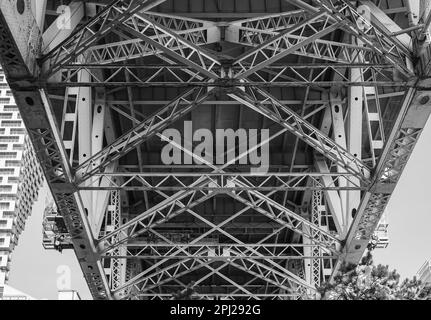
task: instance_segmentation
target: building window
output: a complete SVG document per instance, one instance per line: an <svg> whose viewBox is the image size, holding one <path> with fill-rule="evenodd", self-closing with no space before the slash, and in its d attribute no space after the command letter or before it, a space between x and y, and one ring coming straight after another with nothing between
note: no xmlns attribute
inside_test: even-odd
<svg viewBox="0 0 431 320"><path fill-rule="evenodd" d="M17 152L0 152L0 158L7 159L12 159L16 157L17 156ZM1 147L0 149L1 151Z"/></svg>
<svg viewBox="0 0 431 320"><path fill-rule="evenodd" d="M0 200L3 201L12 201L16 200L17 196L14 194L0 194Z"/></svg>
<svg viewBox="0 0 431 320"><path fill-rule="evenodd" d="M0 202L0 210L9 209L10 204L6 202Z"/></svg>
<svg viewBox="0 0 431 320"><path fill-rule="evenodd" d="M5 121L1 121L1 126L6 127L20 127L22 125L22 121L20 120L3 120Z"/></svg>
<svg viewBox="0 0 431 320"><path fill-rule="evenodd" d="M0 175L13 175L15 173L15 169L0 168Z"/></svg>
<svg viewBox="0 0 431 320"><path fill-rule="evenodd" d="M19 150L20 151L24 150L24 145L22 144L14 144L13 146L13 150L17 150L17 151Z"/></svg>
<svg viewBox="0 0 431 320"><path fill-rule="evenodd" d="M6 160L5 162L5 166L8 167L17 167L21 166L21 161L19 160Z"/></svg>
<svg viewBox="0 0 431 320"><path fill-rule="evenodd" d="M14 128L10 130L10 134L25 134L26 132L27 131L23 128Z"/></svg>
<svg viewBox="0 0 431 320"><path fill-rule="evenodd" d="M0 119L12 119L12 113L0 113Z"/></svg>
<svg viewBox="0 0 431 320"><path fill-rule="evenodd" d="M18 107L15 105L5 105L3 109L5 112L18 111Z"/></svg>

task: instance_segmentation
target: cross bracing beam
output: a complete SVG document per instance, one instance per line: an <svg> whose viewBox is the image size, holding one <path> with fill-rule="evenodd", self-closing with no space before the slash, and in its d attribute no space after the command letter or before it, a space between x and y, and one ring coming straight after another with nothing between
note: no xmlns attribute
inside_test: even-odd
<svg viewBox="0 0 431 320"><path fill-rule="evenodd" d="M374 21L359 13L358 11L352 3L346 0L336 1L338 0L318 0L314 1L330 13L333 18L338 21L342 21L347 28L367 45L374 47L377 52L394 57L397 60L402 63L402 67L411 75L411 69L407 66L408 61L405 59L411 59L411 43L403 43L396 37L394 37L389 34L379 25Z"/></svg>
<svg viewBox="0 0 431 320"><path fill-rule="evenodd" d="M287 284L291 281L297 283L299 288L303 289L303 284L298 282L288 274L287 276L274 269L268 269L264 264L252 260L250 264L246 264L243 259L241 264L236 263L236 257L233 255L231 259L215 269L209 265L215 261L212 261L207 259L201 260L194 258L189 255L189 259L171 264L149 275L142 275L139 281L130 282L124 287L128 287L132 286L136 288L138 292L142 292L149 291L163 284L179 278L203 267L209 268L212 272L211 273L199 278L196 283L197 284L203 281L215 272L226 279L226 276L222 275L219 271L228 265L232 266L247 273L249 273L262 280L272 284L289 292L293 290L283 284L285 281ZM243 287L232 281L237 290L241 290ZM190 266L186 264L190 262ZM212 250L207 253L210 254Z"/></svg>
<svg viewBox="0 0 431 320"><path fill-rule="evenodd" d="M115 189L140 191L147 190L158 190L171 191L184 189L223 190L265 190L269 191L274 190L284 191L295 190L309 190L313 189L330 190L361 190L366 188L353 181L354 175L347 173L314 173L310 172L298 173L268 173L264 174L242 173L207 173L203 172L189 173L149 172L147 173L120 172L116 173L99 173L94 175L94 183L78 186L78 190L117 190ZM190 186L198 177L205 177L210 184L203 186ZM345 179L351 183L351 186L338 187L338 179ZM320 179L325 176L332 178L331 184L323 185ZM317 183L311 185L306 185L305 183L308 178ZM243 186L236 185L242 182Z"/></svg>
<svg viewBox="0 0 431 320"><path fill-rule="evenodd" d="M240 254L236 256L239 259L261 259L284 260L301 260L318 259L319 261L322 259L336 259L338 256L324 255L301 256L293 255L275 255L272 253L267 253L264 258L247 253L243 254ZM166 259L164 258L173 259L188 259L191 257L179 254L174 255L160 254L156 255L152 254L141 254L139 255L134 255L115 256L105 255L101 257L104 259L111 259L115 260L128 259L149 260ZM208 258L208 255L199 253L193 253L193 257L196 259L207 259L217 261L221 261L233 259L229 256L221 256L213 258Z"/></svg>
<svg viewBox="0 0 431 320"><path fill-rule="evenodd" d="M160 209L152 209L123 225L119 228L103 237L99 241L101 248L101 252L107 252L145 233L171 219L185 212L191 213L196 217L203 219L192 211L193 208L214 196L214 192L207 194L199 198L195 195L199 192L194 192L186 204L183 204L178 200L172 203L165 201L166 204L159 205ZM311 238L311 234L302 230L302 225L308 225L313 232L318 236L310 240L314 243L323 246L328 250L337 253L336 248L339 244L338 240L333 235L321 230L303 218L262 195L257 195L265 199L246 199L236 194L231 196L247 206L235 215L231 216L229 220L225 220L222 225L251 208L284 226L301 234L306 237ZM205 238L207 235L211 234L212 230L210 230L192 241L193 243ZM179 208L174 210L177 205Z"/></svg>
<svg viewBox="0 0 431 320"><path fill-rule="evenodd" d="M329 99L323 97L320 99L307 99L305 102L305 110L311 108L319 104L318 112L323 110L319 108L326 106L330 102ZM165 105L170 102L167 100L135 100L134 103L135 106L160 105ZM107 99L106 103L112 108L123 107L123 108L128 107L130 101L119 99ZM231 100L212 100L210 99L205 101L200 105L211 105L224 106L233 104ZM405 91L395 91L377 95L379 99L401 97L405 95ZM279 99L280 102L285 105L303 105L305 100L294 99ZM50 94L49 97L53 101L57 100L63 101L65 96L54 95L56 94ZM371 101L375 100L376 98L375 94L365 95L364 99ZM309 118L315 113L315 109L308 114L305 115L304 118ZM74 101L77 99L71 96L69 101ZM263 101L262 104L272 104L267 101ZM359 66L353 64L353 68ZM163 68L164 64L160 67Z"/></svg>
<svg viewBox="0 0 431 320"><path fill-rule="evenodd" d="M323 65L319 64L298 65L290 64L271 65L250 75L245 83L239 80L232 80L228 78L220 78L213 82L203 81L198 72L190 70L187 65L173 65L159 66L112 64L103 65L91 64L76 64L65 66L63 70L65 71L61 80L52 79L40 84L49 88L90 86L91 87L116 87L120 86L141 87L158 87L162 86L183 87L228 87L249 86L272 87L298 87L307 86L328 88L332 86L354 86L358 85L370 87L401 87L414 85L412 81L395 80L393 76L393 67L389 65L351 64L328 63ZM345 70L362 67L364 77L353 79L344 74ZM77 81L77 75L81 72L88 72L94 81L88 82ZM97 74L101 71L109 71L111 75L102 78ZM333 74L339 75L338 80L328 80L326 76ZM127 74L130 80L119 80L118 76L123 73ZM314 70L314 76L308 78L307 74L310 70ZM233 67L232 71L239 70L239 67ZM214 69L221 73L221 68ZM142 72L146 73L143 77Z"/></svg>
<svg viewBox="0 0 431 320"><path fill-rule="evenodd" d="M277 263L271 260L267 259L262 255L261 257L265 263L261 263L254 260L253 259L252 264L256 266L265 268L265 269L269 267L271 269L268 269L272 274L277 275L281 274L283 277L283 273L289 277L287 279L289 283L290 281L289 279L302 286L304 285L315 291L315 288L311 287L303 282L301 278L297 277L285 268L281 266ZM203 221L216 230L222 234L226 235L229 238L236 243L243 244L243 242L236 237L230 234L219 226L213 223L207 219L191 211L190 212L192 215ZM322 235L322 230L316 230L317 237L312 240L316 243L320 243L328 239ZM253 248L247 248L246 250L252 253L259 255L259 253ZM164 240L170 242L170 240L158 234L152 230L153 233L155 233ZM330 250L333 250L337 243L332 243ZM232 250L232 255L235 257L236 250ZM308 237L308 234L304 233L303 235ZM249 260L247 259L241 261L244 262ZM300 219L300 216L295 218ZM185 250L183 252L187 254ZM288 221L291 222L291 220Z"/></svg>
<svg viewBox="0 0 431 320"><path fill-rule="evenodd" d="M217 287L222 288L226 290L235 297L240 295L236 292L243 291L243 295L251 299L260 299L259 295L256 294L256 290L260 289L263 285L240 285L232 281L219 271L225 268L229 263L229 266L233 266L238 269L250 272L250 270L245 269L238 265L232 262L226 263L216 268L212 267L207 263L193 267L184 271L171 276L171 273L167 273L170 277L158 281L154 279L148 278L143 286L141 286L141 291L138 286L136 296L146 295L146 292L151 292L158 296L156 289L161 286L158 284L164 284L167 290L171 289L172 290L178 291L178 288L183 288L187 286L172 286L170 283L179 277L190 274L190 272L205 267L211 271L195 282L195 286L211 276L215 274L225 279L231 284ZM279 288L287 288L287 292L291 292L290 288L284 286L276 283L271 278L264 278L259 274L255 277L269 283ZM292 293L291 296L296 296L300 293ZM220 297L224 296L226 294L221 293L221 295L216 294ZM148 285L149 282L153 283L152 285ZM200 286L201 288L206 286Z"/></svg>
<svg viewBox="0 0 431 320"><path fill-rule="evenodd" d="M240 285L233 281L229 281L227 277L220 271L227 266L229 266L244 271L264 281L289 292L293 291L288 286L284 285L285 280L287 282L288 278L284 278L284 281L275 280L267 275L271 275L275 274L270 272L272 271L266 272L258 269L260 273L254 271L250 266L247 268L239 264L235 263L235 255L229 261L216 268L212 267L210 262L202 262L194 267L178 273L178 268L175 269L176 273L170 273L165 268L164 272L170 276L163 278L163 274L157 273L157 278L155 279L151 276L145 278L144 282L139 288L137 286L138 292L146 292L168 283L175 279L177 279L192 272L204 267L210 270L210 273L205 276L200 278L197 282L201 282L210 276L216 274L225 279L233 285L233 288L246 292L250 297L254 294L244 288L247 286ZM177 267L176 263L173 267ZM256 265L260 267L260 264Z"/></svg>
<svg viewBox="0 0 431 320"><path fill-rule="evenodd" d="M260 212L280 223L285 225L292 230L298 232L307 237L312 237L307 233L303 233L302 225L308 225L310 230L314 230L320 237L318 241L328 242L328 247L333 251L338 244L338 240L335 237L324 231L320 230L316 230L315 226L292 211L278 204L267 196L255 191L251 191L246 193L251 202L249 202L235 193L233 197L237 200L244 203L249 207L258 208ZM179 201L180 209L173 212L173 209L177 201L189 196L192 192L179 191L173 197L165 197L169 200L174 200L174 202L163 203L158 206L156 211L152 210L144 213L130 222L124 225L116 231L112 232L100 240L103 246L111 247L120 244L120 242L112 243L113 239L117 239L117 232L123 233L122 241L126 241L130 238L143 233L150 229L154 217L153 213L157 213L162 216L161 222L166 221L168 214L171 218L184 212L184 205ZM192 155L216 171L220 171L235 161L235 159L219 167L213 165L206 160L198 156L183 146L174 145L183 151ZM201 176L191 184L197 186L201 186L211 182L208 178ZM142 218L146 218L150 213L151 221L147 224L142 224ZM186 210L202 220L202 218L190 210L191 202L191 198ZM261 207L259 209L259 201L269 206L268 211ZM198 191L203 192L201 187L197 191L193 192L192 199ZM235 181L236 185L242 186L244 182ZM137 226L145 227L135 233ZM287 217L287 221L282 220L285 215ZM258 198L253 201L252 196ZM217 192L223 192L223 190L217 190ZM198 200L194 205L200 203ZM250 153L250 149L245 153ZM228 194L232 197L232 192ZM310 241L316 241L315 238ZM273 139L277 134L272 136ZM168 207L169 211L165 212ZM242 154L237 157L242 157Z"/></svg>
<svg viewBox="0 0 431 320"><path fill-rule="evenodd" d="M187 91L176 98L163 108L120 137L81 165L76 170L76 177L81 181L88 179L95 173L99 172L111 162L121 157L135 148L146 140L168 127L172 123L185 115L198 106L204 101L212 96L214 90L205 91L201 88L194 88ZM185 102L186 104L180 103Z"/></svg>
<svg viewBox="0 0 431 320"><path fill-rule="evenodd" d="M278 293L269 293L265 294L265 293L260 294L258 293L251 296L247 294L243 293L237 293L233 294L229 293L225 294L226 293L222 293L202 294L196 293L191 297L203 300L213 300L215 299L228 300L247 299L245 300L257 299L261 300L265 299L278 300L278 299L282 300L286 298L294 298L298 297L298 293L294 294ZM172 294L162 293L162 294L154 292L155 293L144 293L140 294L139 292L136 296L141 297L148 297L152 300L158 299L163 300L172 300Z"/></svg>
<svg viewBox="0 0 431 320"><path fill-rule="evenodd" d="M149 46L149 50L153 52L157 50L161 50L163 54L168 55L176 61L187 65L201 74L209 78L215 79L220 76L212 71L215 65L220 65L218 59L211 54L204 51L204 49L198 47L183 37L177 35L173 32L164 27L143 14L138 14L131 18L134 20L133 27L125 24L119 26L124 32L144 41ZM155 34L156 35L152 38L145 33Z"/></svg>
<svg viewBox="0 0 431 320"><path fill-rule="evenodd" d="M301 228L296 228L301 225L299 224L294 224L290 218L289 222L291 223L287 223L287 225L296 231L301 230ZM296 220L297 219L301 220L301 218L292 213L292 212L288 210L287 212L285 211L283 212L289 214L289 213L295 217L296 216ZM273 210L270 209L271 213L261 209L262 211L267 213L270 217L277 219L277 217L272 217L271 212L273 215ZM302 223L308 223L308 221L302 221ZM268 199L264 199L265 202L270 200L268 200ZM187 210L188 212L192 212L191 210ZM309 236L311 235L305 234L305 236ZM263 196L258 194L258 196L262 197ZM198 215L194 214L195 216L199 217ZM332 246L331 244L331 249L333 249ZM281 218L281 220L279 219L281 222L282 220ZM218 229L220 230L219 227ZM146 231L145 229L144 231ZM148 228L149 230L149 227Z"/></svg>
<svg viewBox="0 0 431 320"><path fill-rule="evenodd" d="M328 18L324 22L322 28L318 31L311 23L327 15L323 12L318 12L307 19L271 38L252 50L246 52L233 62L233 65L239 65L242 70L235 74L235 78L240 79L244 78L264 68L272 63L276 62L300 48L301 48L326 35L337 29L339 25L335 24L330 24ZM312 35L306 38L302 38L292 41L289 36L296 33L300 35L306 34L311 31ZM244 66L243 62L248 62L249 66L248 68Z"/></svg>
<svg viewBox="0 0 431 320"><path fill-rule="evenodd" d="M306 8L300 5L299 6L306 10L312 15L321 10L327 13L330 17L331 22L336 23L340 23L340 27L347 32L355 36L362 41L367 47L371 48L379 55L384 58L389 62L398 70L408 78L414 77L412 61L412 52L401 43L396 37L392 37L386 33L379 27L358 12L353 4L345 0L340 1L334 0L316 0L315 2L319 8L311 7Z"/></svg>
<svg viewBox="0 0 431 320"><path fill-rule="evenodd" d="M371 48L346 44L340 42L318 39L306 44L302 41L307 40L306 36L291 34L285 34L284 37L288 42L293 43L301 41L304 45L291 53L315 58L342 63L352 63L359 54L363 54L370 63L381 64L386 62L384 56L379 55ZM163 53L163 51L151 47L144 42L142 38L138 37L132 39L128 39L103 45L97 45L90 47L87 51L87 56L86 63L93 63L104 64L123 61ZM199 46L212 43L218 40L219 29L225 25L219 26L213 22L206 22L202 21L198 23L192 21L188 28L184 28L180 29L176 27L172 29L178 35L187 42L177 46L171 46L171 50L177 51L184 50L191 46ZM272 28L249 30L255 34L253 37L242 37L238 40L233 37L229 31L230 28L236 28L237 24L247 23L242 21L229 23L227 31L227 40L248 46L257 46L272 38L280 35L277 31L281 28ZM169 23L165 20L158 19L153 13L148 16L160 23L160 27L172 28L172 24L176 25L176 23ZM259 19L255 23L266 25L267 21ZM164 38L169 38L169 35L164 34L158 36ZM272 14L268 19L272 21L274 16ZM150 39L156 39L156 36L150 36ZM245 67L244 63L238 65ZM281 22L274 22L277 25ZM288 28L288 24L283 28ZM170 31L165 28L164 31ZM183 23L187 23L186 19Z"/></svg>
<svg viewBox="0 0 431 320"><path fill-rule="evenodd" d="M176 243L172 244L168 243L150 243L146 241L144 242L129 242L120 247L126 250L127 255L113 255L111 254L102 256L103 258L112 259L160 259L164 258L179 259L191 258L189 255L173 255L173 252L181 248L193 255L193 258L215 260L219 260L230 259L230 254L231 250L238 253L236 257L240 258L242 253L244 258L259 259L263 256L269 259L310 259L310 256L306 256L303 252L305 248L318 248L327 252L326 256L322 254L318 258L325 259L333 259L337 257L332 255L323 248L315 244L296 244L268 243L254 244L216 243L200 244ZM252 248L257 251L260 255L247 254L248 248ZM312 257L316 257L314 254Z"/></svg>
<svg viewBox="0 0 431 320"><path fill-rule="evenodd" d="M234 21L230 23L226 29L226 41L236 42L249 41L252 39L263 30L270 31L281 31L293 26L306 19L308 14L303 10L297 10L274 14Z"/></svg>
<svg viewBox="0 0 431 320"><path fill-rule="evenodd" d="M163 281L168 282L185 274L191 273L191 269L197 270L203 267L208 267L211 262L206 260L200 261L184 251L183 252L189 256L189 260L179 261L157 271L151 274L147 275L153 268L149 268L123 286L124 287L134 286L139 292L145 291L157 287L162 280L163 275L167 274L169 278ZM307 285L300 279L287 270L277 264L273 264L271 267L261 262L255 260L241 259L239 264L235 263L236 259L235 255L232 251L232 258L217 269L216 273L221 274L217 271L228 264L241 269L275 285L286 290L291 291L290 287L286 287L282 284L285 282L289 285L292 281L297 285L299 289L305 288L314 289ZM154 286L148 286L148 282L152 282ZM186 266L188 262L192 262L190 266ZM157 281L152 278L157 275ZM163 261L156 263L160 266ZM185 270L181 272L181 267L185 268ZM168 271L174 269L173 273ZM280 270L275 269L274 267L280 268ZM272 262L270 259L266 262ZM211 254L212 250L207 253ZM281 273L282 269L285 273ZM202 277L199 281L203 281ZM249 264L245 262L250 262Z"/></svg>
<svg viewBox="0 0 431 320"><path fill-rule="evenodd" d="M124 224L120 227L104 236L98 240L101 253L106 252L113 248L123 244L140 235L149 232L149 229L165 222L191 209L209 199L213 197L216 193L207 193L195 191L189 192L187 193L183 193L174 197L167 198L161 205L157 205L140 215ZM188 201L184 204L180 205L179 200L172 200L172 198L176 198L180 199L188 197ZM179 209L175 209L178 205ZM117 237L120 233L121 237Z"/></svg>
<svg viewBox="0 0 431 320"><path fill-rule="evenodd" d="M306 219L286 208L285 208L276 202L270 199L260 195L255 197L263 198L268 201L261 200L257 201L248 193L248 199L235 194L230 193L229 195L240 202L252 208L258 212L296 232L301 235L310 239L311 242L324 246L326 249L336 253L338 249L337 248L340 244L339 240L333 235L315 226ZM306 225L310 228L306 230L302 229L303 225ZM310 230L316 233L313 237Z"/></svg>
<svg viewBox="0 0 431 320"><path fill-rule="evenodd" d="M12 85L12 89L36 153L58 208L72 237L73 245L83 273L93 297L97 299L109 299L111 295L102 266L95 248L93 235L89 226L80 195L71 186L72 179L70 165L62 143L51 105L45 91L34 89L23 89L14 84L18 81L34 78L36 55L40 45L40 31L30 11L31 6L27 3L22 13L18 13L14 2L0 2L0 5L0 53L0 61Z"/></svg>
<svg viewBox="0 0 431 320"><path fill-rule="evenodd" d="M309 123L303 119L289 108L283 105L274 97L265 91L259 88L253 88L250 94L238 90L234 93L229 95L234 99L285 127L292 133L300 138L319 152L332 161L356 176L365 183L369 183L370 169L359 159L337 144L331 139ZM272 103L269 107L260 101L269 101Z"/></svg>
<svg viewBox="0 0 431 320"><path fill-rule="evenodd" d="M162 41L157 38L163 38L167 41L172 42L172 32L175 32L175 36L185 40L184 41L176 42L177 46L171 44L170 48L175 52L185 50L189 47L193 47L196 51L196 46L200 46L218 41L220 29L213 22L209 22L192 19L193 20L173 16L149 13L148 18L160 28L163 28L158 35L150 35L149 38L155 41ZM94 45L87 50L87 56L86 63L93 63L104 64L134 59L142 57L162 54L165 51L153 47L146 43L143 38L138 37L129 39L127 36L126 39L116 42L112 42L102 45ZM136 29L136 31L148 31L145 28L146 19L142 23L140 19L144 16L137 15L135 20L125 24L129 27L135 28L134 23L138 23L141 27Z"/></svg>
<svg viewBox="0 0 431 320"><path fill-rule="evenodd" d="M198 260L189 259L189 260L180 261L159 269L158 271L148 276L142 278L140 282L131 282L124 287L131 287L135 288L137 293L149 291L158 287L159 286L176 279L180 279L182 276L187 275L204 267L208 267L210 264L210 262L201 262ZM225 267L228 264L226 263L214 269L210 268L214 272L210 272L209 275L212 275L217 269L217 271ZM198 280L202 280L202 276L201 278ZM138 284L142 284L139 287Z"/></svg>
<svg viewBox="0 0 431 320"><path fill-rule="evenodd" d="M232 219L236 217L234 216L241 214L243 210L242 210L236 214L237 215L232 216L226 220L221 224L217 226L213 225L213 228L219 229L218 230L223 232L224 231L220 230L220 226ZM198 239L192 240L195 242L202 238L206 236L206 234L204 234L197 238ZM166 261L166 259L164 259L158 264L160 264ZM139 278L140 277L135 278L138 280ZM187 210L190 211L191 213L191 210ZM208 224L212 225L211 223ZM231 238L234 239L235 241L235 238ZM177 254L178 252L174 253ZM153 229L152 232L154 232ZM209 233L211 232L210 230ZM227 235L229 236L228 233ZM168 239L163 239L166 240ZM237 239L236 241L238 241Z"/></svg>
<svg viewBox="0 0 431 320"><path fill-rule="evenodd" d="M137 223L143 227L141 220L147 218L148 215L152 216L151 223L153 218L153 214L158 214L162 216L161 222L166 221L167 215L163 211L171 204L173 205L169 210L169 217L171 218L183 212L184 209L191 212L190 209L192 200L196 195L200 195L203 191L199 189L195 191L188 191L184 190L178 192L172 196L169 197L159 190L156 191L165 197L165 201L138 216L121 227L127 231L119 230L111 233L100 240L101 243L109 238L115 237L118 232L125 232L125 237L122 241L127 241L128 235L127 228L132 227L131 234L133 234ZM171 141L174 146L184 152L191 155L215 170L220 171L227 167L238 159L252 151L253 148L249 149L246 153L238 156L227 163L219 167L215 167L199 156L187 149L179 145L175 144ZM210 183L209 179L204 177L199 177L199 179L193 182L192 186L203 186ZM191 197L188 201L187 208L182 202L178 202L178 204L181 208L173 213L172 212L173 209L177 200L186 199L190 196ZM208 190L203 200L213 197L218 192L208 192ZM283 130L273 136L268 140L271 140L282 132ZM194 205L199 204L201 200L194 201ZM137 234L148 231L146 229L139 231L140 232ZM159 134L161 138L166 139L163 135ZM259 144L267 143L267 141L263 141ZM140 122L137 119L132 119L136 122ZM242 210L238 213L238 214L242 214ZM232 220L235 216L234 214L231 218ZM270 193L276 192L274 190ZM115 245L121 244L119 242Z"/></svg>
<svg viewBox="0 0 431 320"><path fill-rule="evenodd" d="M129 0L113 1L87 23L55 48L43 56L41 60L45 65L44 77L48 78L52 75L61 70L62 66L73 61L87 50L92 45L112 31L121 24L130 19L137 13L148 10L164 2L166 0L145 0L141 1Z"/></svg>
<svg viewBox="0 0 431 320"><path fill-rule="evenodd" d="M385 58L385 57L374 51L373 48L355 45L347 43L320 39L314 39L314 41L305 44L290 53L294 55L298 55L321 60L342 63L353 63L359 55L363 55L369 64L383 64L388 63ZM254 33L254 37L250 38L250 37L239 39L237 43L247 46L257 47L279 34L280 33L268 30L256 30ZM283 35L287 42L293 43L307 40L306 36L291 34ZM396 67L390 62L392 68Z"/></svg>

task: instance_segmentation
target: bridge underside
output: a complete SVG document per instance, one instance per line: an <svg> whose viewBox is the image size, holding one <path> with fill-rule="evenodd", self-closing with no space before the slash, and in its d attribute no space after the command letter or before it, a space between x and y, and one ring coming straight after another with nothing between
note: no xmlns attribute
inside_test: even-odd
<svg viewBox="0 0 431 320"><path fill-rule="evenodd" d="M429 115L428 47L420 40L419 27L408 33L399 32L415 23L406 1L184 0L101 1L13 0L0 3L0 59L59 210L63 217L75 251L94 299L170 299L188 288L195 290L193 296L205 299L300 299L316 297L316 286L330 279L343 262L357 263L362 256ZM218 149L217 131L247 129L248 144L236 139L235 151L223 156ZM165 129L178 129L180 139L171 144L172 154L180 154L180 161L167 166L160 156L171 138ZM215 138L206 145L214 156L204 157L196 148L206 135ZM268 170L257 170L264 160L267 146L269 158ZM202 136L193 138L193 133L200 129ZM260 129L269 129L267 138Z"/></svg>

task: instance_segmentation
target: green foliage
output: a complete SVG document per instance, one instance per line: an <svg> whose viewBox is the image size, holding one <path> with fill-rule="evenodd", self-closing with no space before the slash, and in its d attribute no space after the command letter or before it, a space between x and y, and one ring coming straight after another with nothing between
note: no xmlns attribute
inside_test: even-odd
<svg viewBox="0 0 431 320"><path fill-rule="evenodd" d="M188 284L186 288L177 292L173 293L172 298L174 300L194 300L193 295L197 293L195 286L195 282L193 281L189 284Z"/></svg>
<svg viewBox="0 0 431 320"><path fill-rule="evenodd" d="M332 283L324 283L317 288L322 300L431 300L431 286L424 286L415 276L412 280L406 279L400 283L400 275L394 270L390 270L388 265L373 265L372 256L369 251L359 265L343 265Z"/></svg>

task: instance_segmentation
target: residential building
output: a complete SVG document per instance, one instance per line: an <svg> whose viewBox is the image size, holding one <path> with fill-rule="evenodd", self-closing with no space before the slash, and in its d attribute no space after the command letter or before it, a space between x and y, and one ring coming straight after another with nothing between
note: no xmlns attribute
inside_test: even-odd
<svg viewBox="0 0 431 320"><path fill-rule="evenodd" d="M32 205L37 198L39 189L43 180L43 176L42 171L36 159L34 151L10 89L6 81L2 70L0 67L0 299L1 297L2 287L7 282L10 269L11 255L15 247L18 243L18 238L24 229L26 220L32 211Z"/></svg>

